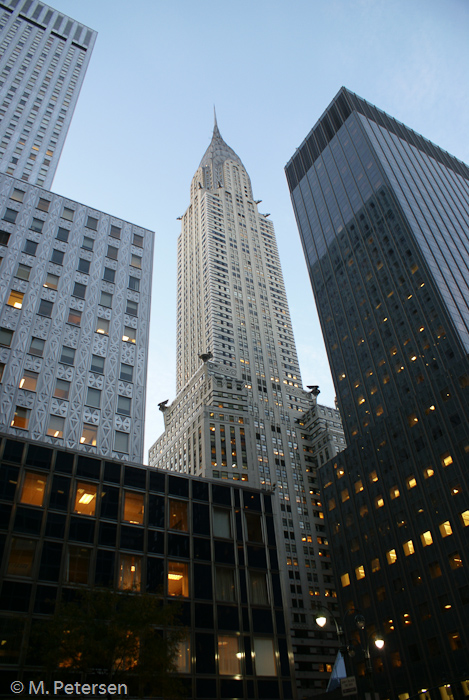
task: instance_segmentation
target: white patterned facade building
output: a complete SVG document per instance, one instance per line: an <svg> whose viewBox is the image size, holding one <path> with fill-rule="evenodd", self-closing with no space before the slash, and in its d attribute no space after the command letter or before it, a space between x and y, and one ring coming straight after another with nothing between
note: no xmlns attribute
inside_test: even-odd
<svg viewBox="0 0 469 700"><path fill-rule="evenodd" d="M97 35L94 31L37 0L1 0L0 8L0 172L6 173L24 181L50 189Z"/></svg>
<svg viewBox="0 0 469 700"><path fill-rule="evenodd" d="M150 449L149 464L163 469L223 480L243 481L252 486L273 490L280 557L290 609L291 633L301 698L324 687L334 657L333 642L324 632L314 632L313 609L318 601L335 609L335 593L316 473L320 448L330 459L345 446L339 412L316 405L316 392L309 393L303 389L273 225L266 214L259 213L248 174L237 154L223 141L215 121L212 140L192 180L189 206L182 218L182 228L178 243L177 335L177 395L173 403L161 402L166 430ZM315 434L313 446L306 429L306 419L309 427L318 425L327 438L327 446ZM312 418L311 409L330 411L327 424Z"/></svg>
<svg viewBox="0 0 469 700"><path fill-rule="evenodd" d="M78 203L5 175L0 175L0 375L0 424L5 432L135 462L142 459L153 240L153 233Z"/></svg>

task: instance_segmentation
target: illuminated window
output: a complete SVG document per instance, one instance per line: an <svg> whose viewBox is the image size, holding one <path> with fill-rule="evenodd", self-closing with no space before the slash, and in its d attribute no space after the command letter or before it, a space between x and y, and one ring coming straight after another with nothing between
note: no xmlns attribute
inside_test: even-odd
<svg viewBox="0 0 469 700"><path fill-rule="evenodd" d="M463 564L462 559L459 553L460 552L454 552L447 556L449 557L448 558L451 569L455 570L456 569L463 567Z"/></svg>
<svg viewBox="0 0 469 700"><path fill-rule="evenodd" d="M25 473L20 501L22 503L38 506L43 506L46 479L45 475L41 475L36 473L27 471Z"/></svg>
<svg viewBox="0 0 469 700"><path fill-rule="evenodd" d="M444 538L448 536L452 535L453 532L449 521L445 521L439 525L440 532L442 537Z"/></svg>
<svg viewBox="0 0 469 700"><path fill-rule="evenodd" d="M407 418L408 424L411 428L412 427L418 423L418 418L416 414L414 413L412 414L410 414Z"/></svg>
<svg viewBox="0 0 469 700"><path fill-rule="evenodd" d="M391 549L386 552L386 555L387 561L389 565L394 564L397 560L397 554L395 549Z"/></svg>
<svg viewBox="0 0 469 700"><path fill-rule="evenodd" d="M468 527L469 525L469 510L467 510L465 511L460 513L459 516L463 527Z"/></svg>
<svg viewBox="0 0 469 700"><path fill-rule="evenodd" d="M256 670L256 676L275 676L277 675L273 640L266 638L254 638L254 654Z"/></svg>
<svg viewBox="0 0 469 700"><path fill-rule="evenodd" d="M346 574L341 575L341 581L342 587L346 587L350 585L350 577L348 573L344 573Z"/></svg>
<svg viewBox="0 0 469 700"><path fill-rule="evenodd" d="M34 372L28 370L24 370L22 378L20 381L19 388L30 391L35 392L36 390L38 378L38 374Z"/></svg>
<svg viewBox="0 0 469 700"><path fill-rule="evenodd" d="M179 673L190 673L191 667L191 653L190 636L187 636L179 642L175 657L176 671Z"/></svg>
<svg viewBox="0 0 469 700"><path fill-rule="evenodd" d="M434 475L435 472L434 471L432 467L429 467L423 470L424 477L425 479L430 478Z"/></svg>
<svg viewBox="0 0 469 700"><path fill-rule="evenodd" d="M426 531L420 535L421 542L423 547L429 546L433 544L433 539L430 531Z"/></svg>
<svg viewBox="0 0 469 700"><path fill-rule="evenodd" d="M56 275L49 273L46 275L46 279L43 285L46 288L54 290L57 290L59 282L59 277Z"/></svg>
<svg viewBox="0 0 469 700"><path fill-rule="evenodd" d="M47 430L47 435L56 438L63 438L64 427L65 423L65 419L59 416L51 415L49 419L49 424Z"/></svg>
<svg viewBox="0 0 469 700"><path fill-rule="evenodd" d="M400 496L400 492L398 487L397 486L393 486L390 490L390 496L392 500L393 500L399 497Z"/></svg>
<svg viewBox="0 0 469 700"><path fill-rule="evenodd" d="M374 504L376 509L378 509L384 507L384 498L380 495L374 499Z"/></svg>
<svg viewBox="0 0 469 700"><path fill-rule="evenodd" d="M368 508L366 504L365 504L361 506L359 510L359 513L361 517L366 517L364 516L368 515Z"/></svg>
<svg viewBox="0 0 469 700"><path fill-rule="evenodd" d="M378 572L380 569L380 563L379 558L376 558L371 560L371 569L372 573Z"/></svg>
<svg viewBox="0 0 469 700"><path fill-rule="evenodd" d="M446 452L439 456L443 467L445 467L449 466L453 463L453 459L450 453Z"/></svg>
<svg viewBox="0 0 469 700"><path fill-rule="evenodd" d="M235 592L234 569L226 567L217 566L215 569L215 591L217 600L231 602L235 602ZM261 604L266 604L266 600L264 599ZM252 581L252 574L251 579ZM265 574L264 579L265 581Z"/></svg>
<svg viewBox="0 0 469 700"><path fill-rule="evenodd" d="M100 334L109 335L110 321L106 319L98 317L97 319L96 332Z"/></svg>
<svg viewBox="0 0 469 700"><path fill-rule="evenodd" d="M355 493L358 493L364 490L363 484L361 480L358 480L354 485Z"/></svg>
<svg viewBox="0 0 469 700"><path fill-rule="evenodd" d="M409 626L412 624L411 618L409 613L408 612L405 612L401 613L401 620L402 624L404 627Z"/></svg>
<svg viewBox="0 0 469 700"><path fill-rule="evenodd" d="M267 583L265 572L259 572L250 570L249 575L250 579L251 599L253 605L268 605L269 603Z"/></svg>
<svg viewBox="0 0 469 700"><path fill-rule="evenodd" d="M174 562L168 561L168 595L173 596L177 596L188 597L189 593L188 576L188 563Z"/></svg>
<svg viewBox="0 0 469 700"><path fill-rule="evenodd" d="M416 487L417 486L417 482L414 476L410 476L412 477L407 478L406 482L407 488L409 490Z"/></svg>
<svg viewBox="0 0 469 700"><path fill-rule="evenodd" d="M366 401L365 397L362 395L361 394L358 398L358 404L361 405L365 403Z"/></svg>
<svg viewBox="0 0 469 700"><path fill-rule="evenodd" d="M463 643L459 633L457 631L453 631L453 632L448 633L448 637L451 649L454 650L462 649L463 647Z"/></svg>
<svg viewBox="0 0 469 700"><path fill-rule="evenodd" d="M143 524L144 512L144 498L143 494L129 492L125 492L124 497L124 521L136 524Z"/></svg>
<svg viewBox="0 0 469 700"><path fill-rule="evenodd" d="M378 481L378 476L376 470L372 470L374 471L370 472L369 477L370 482L373 483Z"/></svg>
<svg viewBox="0 0 469 700"><path fill-rule="evenodd" d="M336 502L334 498L330 498L328 502L328 510L331 511L335 509L336 507Z"/></svg>
<svg viewBox="0 0 469 700"><path fill-rule="evenodd" d="M239 639L237 636L218 636L218 649L219 671L220 675L239 675L241 670L240 667Z"/></svg>
<svg viewBox="0 0 469 700"><path fill-rule="evenodd" d="M347 488L346 488L341 491L341 498L342 502L348 501L350 497L349 492Z"/></svg>
<svg viewBox="0 0 469 700"><path fill-rule="evenodd" d="M136 343L136 329L126 326L124 328L124 332L122 338L124 342Z"/></svg>
<svg viewBox="0 0 469 700"><path fill-rule="evenodd" d="M80 440L80 444L84 444L94 446L96 446L97 442L97 426L92 425L84 423L82 433Z"/></svg>
<svg viewBox="0 0 469 700"><path fill-rule="evenodd" d="M23 304L24 293L15 290L11 290L7 303L7 305L12 306L17 309L21 309Z"/></svg>
<svg viewBox="0 0 469 700"><path fill-rule="evenodd" d="M393 619L388 619L383 622L383 624L384 632L387 634L395 630Z"/></svg>
<svg viewBox="0 0 469 700"><path fill-rule="evenodd" d="M18 406L17 406L15 410L14 416L11 422L11 427L19 428L21 429L28 430L29 423L31 411L28 409Z"/></svg>
<svg viewBox="0 0 469 700"><path fill-rule="evenodd" d="M140 591L141 587L141 557L128 554L120 554L119 571L119 581L118 586L120 590L127 590Z"/></svg>
<svg viewBox="0 0 469 700"><path fill-rule="evenodd" d="M379 405L376 410L376 414L378 417L384 414L384 410L382 406L383 405Z"/></svg>
<svg viewBox="0 0 469 700"><path fill-rule="evenodd" d="M412 539L407 541L403 543L403 548L405 556L409 556L415 553L415 550Z"/></svg>
<svg viewBox="0 0 469 700"><path fill-rule="evenodd" d="M172 529L187 532L188 530L188 503L184 501L169 499L169 528Z"/></svg>
<svg viewBox="0 0 469 700"><path fill-rule="evenodd" d="M361 565L357 567L356 566L355 571L356 579L359 580L365 578L365 570L363 565Z"/></svg>
<svg viewBox="0 0 469 700"><path fill-rule="evenodd" d="M87 515L95 515L96 508L97 486L93 484L87 484L79 481L77 484L74 512Z"/></svg>

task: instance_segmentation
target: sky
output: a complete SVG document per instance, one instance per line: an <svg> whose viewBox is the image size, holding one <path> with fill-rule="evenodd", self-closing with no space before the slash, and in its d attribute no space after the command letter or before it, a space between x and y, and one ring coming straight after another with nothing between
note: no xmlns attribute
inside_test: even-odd
<svg viewBox="0 0 469 700"><path fill-rule="evenodd" d="M262 200L259 211L272 214L304 385L319 384L321 402L333 406L335 393L283 168L343 85L464 161L469 163L469 2L461 0L197 0L49 0L52 6L97 31L98 36L52 188L54 192L156 232L147 392L145 453L165 428L157 403L175 397L176 247L181 216L189 204L190 182L212 137L214 104L221 135L240 157L251 178L255 198Z"/></svg>

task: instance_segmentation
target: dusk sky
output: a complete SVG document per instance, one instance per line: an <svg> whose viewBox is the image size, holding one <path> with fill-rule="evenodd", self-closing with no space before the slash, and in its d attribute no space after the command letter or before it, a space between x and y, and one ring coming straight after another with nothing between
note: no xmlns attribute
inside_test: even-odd
<svg viewBox="0 0 469 700"><path fill-rule="evenodd" d="M262 199L259 210L270 214L275 227L304 384L318 384L321 389L320 401L333 406L335 395L283 168L342 85L379 107L460 159L469 163L469 3L465 0L198 0L50 0L51 5L99 32L98 37L53 186L53 191L156 232L148 377L145 451L164 430L158 401L175 399L176 242L181 226L177 219L188 207L190 182L211 139L214 104L222 136L241 158L251 178L255 199Z"/></svg>

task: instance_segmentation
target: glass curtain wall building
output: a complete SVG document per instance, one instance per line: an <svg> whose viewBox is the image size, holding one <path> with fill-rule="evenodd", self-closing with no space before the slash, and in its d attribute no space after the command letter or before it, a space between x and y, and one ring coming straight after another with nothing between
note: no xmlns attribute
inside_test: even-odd
<svg viewBox="0 0 469 700"><path fill-rule="evenodd" d="M460 698L468 695L469 531L468 467L469 453L468 409L469 289L469 167L367 102L342 88L285 168L331 366L349 448L320 472L343 613L350 604L362 609L369 624L386 635L385 653L373 660L376 680L385 697Z"/></svg>

